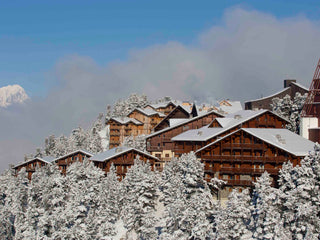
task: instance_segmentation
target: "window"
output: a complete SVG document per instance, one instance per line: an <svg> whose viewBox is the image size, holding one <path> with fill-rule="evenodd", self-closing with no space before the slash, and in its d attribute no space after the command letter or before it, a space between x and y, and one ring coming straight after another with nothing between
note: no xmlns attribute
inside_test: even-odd
<svg viewBox="0 0 320 240"><path fill-rule="evenodd" d="M165 157L169 157L169 154L165 154Z"/></svg>

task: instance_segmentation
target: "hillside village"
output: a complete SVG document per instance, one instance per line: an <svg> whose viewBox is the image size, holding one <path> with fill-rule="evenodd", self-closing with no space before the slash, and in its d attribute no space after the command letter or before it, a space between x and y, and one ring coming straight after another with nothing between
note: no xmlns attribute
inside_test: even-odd
<svg viewBox="0 0 320 240"><path fill-rule="evenodd" d="M297 95L306 97L309 90L299 84L294 80L284 80L284 89L268 97L245 102L245 110L239 101L233 101L226 99L213 104L205 104L199 105L186 101L179 101L166 97L155 103L148 102L145 96L134 95L129 96L130 104L121 101L116 103L112 113L109 106L104 123L101 115L98 129L94 129L96 138L88 140L97 148L79 148L53 157L40 152L36 155L13 167L17 174L23 167L27 171L29 180L37 168L49 164L57 164L62 173L66 174L67 169L72 163L88 159L105 172L109 172L111 165L115 165L118 176L123 179L137 156L151 165L152 170L162 171L166 163L170 161L175 157L179 157L190 152L194 152L199 160L204 164L204 179L210 182L214 177L225 181L225 188L218 194L220 199L226 200L232 189L239 189L252 188L256 179L266 171L270 174L273 186L277 186L278 173L284 163L290 161L296 167L313 147L315 141L311 141L287 129L290 124L289 117L280 112L272 111L273 101L277 102L286 97L292 99ZM55 148L60 143L52 139L51 145ZM68 144L64 143L59 146L65 149Z"/></svg>
<svg viewBox="0 0 320 240"><path fill-rule="evenodd" d="M0 177L0 216L6 220L0 227L0 236L4 239L35 239L44 237L50 239L180 239L319 239L320 234L319 201L320 150L318 121L320 60L313 81L309 90L292 80L285 80L283 90L268 97L245 102L245 110L238 101L223 100L215 104L202 104L173 100L167 97L155 103L148 102L145 96L131 95L126 101L118 101L113 108L107 107L107 115L100 115L89 130L74 129L69 137L62 136L58 138L51 136L46 140L44 149L38 149L35 155L16 165Z"/></svg>

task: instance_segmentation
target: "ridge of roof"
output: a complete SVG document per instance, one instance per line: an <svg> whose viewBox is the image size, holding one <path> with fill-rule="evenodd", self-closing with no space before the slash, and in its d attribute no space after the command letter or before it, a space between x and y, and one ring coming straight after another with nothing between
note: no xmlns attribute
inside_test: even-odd
<svg viewBox="0 0 320 240"><path fill-rule="evenodd" d="M25 164L31 162L35 160L39 160L49 164L51 164L52 161L53 159L54 161L54 157L50 156L46 156L42 158L38 157L35 157L26 161L18 163L18 164L12 167L13 169ZM51 158L52 160L50 160Z"/></svg>
<svg viewBox="0 0 320 240"><path fill-rule="evenodd" d="M72 155L78 152L85 153L83 154L90 156L88 157L92 157L93 155L93 154L84 150L80 149L73 151L66 154L62 156L58 157L51 161L54 162L52 161L56 162L56 161L66 157L70 155Z"/></svg>
<svg viewBox="0 0 320 240"><path fill-rule="evenodd" d="M118 147L110 149L106 151L99 153L95 155L90 158L91 161L96 161L103 162L108 160L112 158L127 152L133 150L145 155L146 155L156 160L160 160L158 158L148 153L135 148L122 146L123 147Z"/></svg>
<svg viewBox="0 0 320 240"><path fill-rule="evenodd" d="M211 111L206 113L202 115L200 115L196 117L188 119L187 120L177 124L171 127L168 127L159 131L153 133L148 135L147 137L146 135L146 139L150 137L155 136L163 132L165 132L169 130L173 129L189 122L191 122L205 116L210 114L213 113L217 114L218 115L223 116L223 115L214 110Z"/></svg>
<svg viewBox="0 0 320 240"><path fill-rule="evenodd" d="M270 98L275 96L289 89L291 87L289 87L282 89L282 90L268 96L260 98L261 99L256 99L245 101L245 103L251 102L258 101Z"/></svg>

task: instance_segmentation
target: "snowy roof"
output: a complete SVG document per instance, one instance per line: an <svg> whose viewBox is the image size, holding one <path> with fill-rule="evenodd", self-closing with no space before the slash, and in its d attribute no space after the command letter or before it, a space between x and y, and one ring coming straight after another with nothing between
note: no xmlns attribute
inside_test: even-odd
<svg viewBox="0 0 320 240"><path fill-rule="evenodd" d="M161 117L165 117L166 115L162 113L156 111L152 109L144 108L146 109L139 108L137 108L135 109L128 114L128 115L132 113L132 112L136 110L147 116L159 115Z"/></svg>
<svg viewBox="0 0 320 240"><path fill-rule="evenodd" d="M289 87L282 89L282 90L275 93L271 95L264 97L263 97L259 99L250 100L245 102L245 103L249 102L258 101L266 99L273 97L275 97L279 94L288 90L290 87Z"/></svg>
<svg viewBox="0 0 320 240"><path fill-rule="evenodd" d="M119 122L121 124L126 124L130 122L132 122L134 124L139 125L143 125L143 123L133 118L123 117L114 117L109 119L112 120Z"/></svg>
<svg viewBox="0 0 320 240"><path fill-rule="evenodd" d="M122 146L123 147L117 147L95 155L90 158L90 160L95 161L103 162L129 151L133 150L140 153L148 156L154 159L159 160L159 159L153 156L148 153L138 150L138 149L126 147Z"/></svg>
<svg viewBox="0 0 320 240"><path fill-rule="evenodd" d="M248 128L244 128L243 130L256 137L277 147L282 149L296 156L306 156L309 152L309 151L313 150L315 143L296 134L292 132L287 129L278 129Z"/></svg>
<svg viewBox="0 0 320 240"><path fill-rule="evenodd" d="M233 113L238 111L243 110L242 106L240 102L241 101L227 101L232 105L230 106L223 106L225 105L220 106L220 109L225 112L228 113Z"/></svg>
<svg viewBox="0 0 320 240"><path fill-rule="evenodd" d="M174 106L178 105L176 104L172 101L168 101L170 102L162 102L154 104L149 104L146 106L150 106L154 108L154 109L163 108L167 107L169 104L173 104Z"/></svg>
<svg viewBox="0 0 320 240"><path fill-rule="evenodd" d="M182 133L176 136L171 139L173 141L205 141L209 139L213 136L217 135L225 130L224 128L208 128L208 126L203 127L198 129L192 129Z"/></svg>
<svg viewBox="0 0 320 240"><path fill-rule="evenodd" d="M309 89L302 85L296 82L291 82L291 84L293 84L307 91L309 91Z"/></svg>
<svg viewBox="0 0 320 240"><path fill-rule="evenodd" d="M169 119L169 126L172 127L178 124L189 120L191 118L172 118L174 119Z"/></svg>
<svg viewBox="0 0 320 240"><path fill-rule="evenodd" d="M222 133L231 129L245 122L262 114L266 112L271 112L267 110L260 110L256 111L248 110L242 110L235 113L226 115L226 117L224 118L215 118L214 121L218 121L218 123L223 127L208 128L208 126L206 126L200 129L195 129L189 130L178 135L172 138L173 141L206 141L221 134ZM203 132L199 135L199 131Z"/></svg>
<svg viewBox="0 0 320 240"><path fill-rule="evenodd" d="M314 146L314 142L312 142L292 132L287 129L261 128L242 128L234 132L230 133L223 137L218 139L215 141L207 145L196 151L196 153L201 151L208 147L213 145L222 140L237 132L242 130L274 146L292 154L296 156L305 156L312 150Z"/></svg>
<svg viewBox="0 0 320 240"><path fill-rule="evenodd" d="M79 149L79 150L74 151L66 154L55 159L52 161L56 161L67 157L76 153L82 153L90 157L94 155L93 154L89 152Z"/></svg>
<svg viewBox="0 0 320 240"><path fill-rule="evenodd" d="M31 162L35 160L39 160L48 164L51 164L51 161L55 159L54 157L50 156L46 156L41 158L40 157L36 157L20 163L14 166L13 168L16 168L27 163Z"/></svg>
<svg viewBox="0 0 320 240"><path fill-rule="evenodd" d="M155 136L161 133L165 132L174 128L185 124L189 122L191 122L207 115L209 115L213 113L218 114L216 115L224 116L216 111L213 110L204 114L193 118L187 119L187 120L177 124L171 127L171 126L161 130L153 133L147 136L146 139L150 137Z"/></svg>

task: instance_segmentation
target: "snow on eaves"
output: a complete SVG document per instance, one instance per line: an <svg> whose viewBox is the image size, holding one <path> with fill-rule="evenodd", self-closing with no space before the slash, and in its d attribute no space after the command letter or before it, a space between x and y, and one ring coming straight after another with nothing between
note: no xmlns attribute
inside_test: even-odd
<svg viewBox="0 0 320 240"><path fill-rule="evenodd" d="M245 103L250 102L258 101L271 98L274 97L278 96L277 95L282 93L283 92L287 91L290 87L286 87L288 88L284 88L284 89L273 94L265 97L263 97L259 99L250 100L245 102Z"/></svg>
<svg viewBox="0 0 320 240"><path fill-rule="evenodd" d="M198 129L192 129L182 133L170 139L173 141L205 141L209 139L213 136L215 136L221 133L226 129L222 128L208 128L208 126L203 127Z"/></svg>
<svg viewBox="0 0 320 240"><path fill-rule="evenodd" d="M160 112L158 112L152 109L144 108L146 109L139 108L135 108L135 109L131 111L128 115L129 115L133 112L135 111L139 111L140 112L146 116L160 115L158 116L162 117L165 117L166 115Z"/></svg>
<svg viewBox="0 0 320 240"><path fill-rule="evenodd" d="M53 160L53 161L57 162L56 161L67 157L76 153L82 153L90 157L94 156L93 155L92 153L85 151L81 149L74 151L66 154L57 158Z"/></svg>
<svg viewBox="0 0 320 240"><path fill-rule="evenodd" d="M309 152L309 151L313 150L315 143L309 140L304 138L299 135L292 132L287 129L277 129L269 128L271 129L255 128L243 128L244 131L274 146L284 150L296 156L306 156Z"/></svg>
<svg viewBox="0 0 320 240"><path fill-rule="evenodd" d="M122 146L121 147L117 147L95 155L90 158L89 160L93 161L97 161L102 162L106 161L112 158L122 154L130 151L133 150L144 155L146 155L158 161L159 161L159 159L153 156L148 153L144 152L134 148Z"/></svg>
<svg viewBox="0 0 320 240"><path fill-rule="evenodd" d="M33 161L36 160L38 160L44 162L48 164L52 164L50 163L56 158L52 156L46 156L41 158L40 157L36 157L20 163L14 166L13 169L14 169L20 166Z"/></svg>
<svg viewBox="0 0 320 240"><path fill-rule="evenodd" d="M193 121L210 114L214 113L218 115L223 116L222 114L217 112L218 111L213 110L209 112L207 112L207 113L193 118L187 119L187 120L177 124L171 127L168 127L159 131L153 133L147 136L146 137L147 140L149 138L155 136L161 133L168 131L172 129L180 126Z"/></svg>
<svg viewBox="0 0 320 240"><path fill-rule="evenodd" d="M307 91L308 91L310 90L306 87L296 82L291 82L291 84L293 84Z"/></svg>
<svg viewBox="0 0 320 240"><path fill-rule="evenodd" d="M109 118L111 119L108 121L113 120L121 124L126 124L130 122L131 122L136 125L143 125L143 123L133 118L123 117L112 117L114 118Z"/></svg>
<svg viewBox="0 0 320 240"><path fill-rule="evenodd" d="M234 132L230 133L225 136L220 138L213 142L201 148L194 153L200 152L208 147L213 145L230 136L242 130L256 137L265 142L296 156L303 156L301 157L307 156L314 146L314 142L306 139L286 129L262 128L241 128Z"/></svg>

